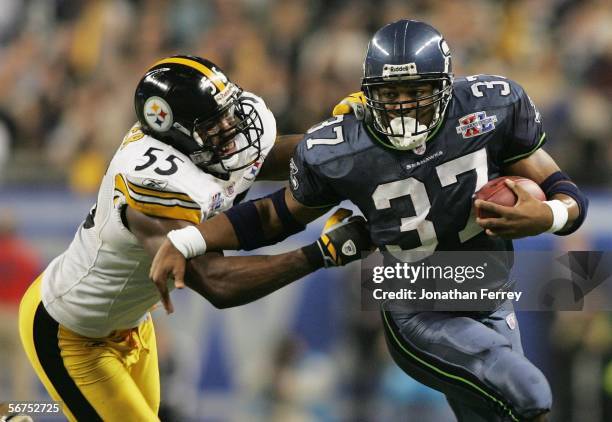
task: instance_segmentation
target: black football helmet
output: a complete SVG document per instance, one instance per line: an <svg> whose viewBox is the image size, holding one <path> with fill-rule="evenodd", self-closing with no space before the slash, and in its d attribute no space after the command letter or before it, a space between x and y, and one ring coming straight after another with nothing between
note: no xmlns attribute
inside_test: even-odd
<svg viewBox="0 0 612 422"><path fill-rule="evenodd" d="M137 116L144 133L172 146L186 155L200 168L219 177L228 178L230 172L246 168L258 160L261 154L260 140L263 133L263 125L260 117L253 104L242 99L242 90L228 79L218 66L208 60L192 56L174 56L160 60L148 69L136 88L134 101Z"/></svg>
<svg viewBox="0 0 612 422"><path fill-rule="evenodd" d="M411 20L399 20L383 27L376 32L368 46L364 63L364 76L362 80L362 90L366 98L366 107L371 119L371 124L376 131L386 136L391 147L404 150L412 149L424 143L442 121L452 94L452 62L449 47L441 34L427 23ZM382 90L401 88L415 94L408 100L385 98L381 94Z"/></svg>

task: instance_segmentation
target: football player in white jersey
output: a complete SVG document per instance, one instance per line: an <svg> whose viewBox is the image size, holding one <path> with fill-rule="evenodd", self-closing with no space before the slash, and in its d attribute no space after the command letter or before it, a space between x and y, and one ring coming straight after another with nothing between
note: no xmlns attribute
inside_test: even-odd
<svg viewBox="0 0 612 422"><path fill-rule="evenodd" d="M159 61L147 71L136 89L135 104L138 121L127 134L110 164L101 184L96 203L65 252L53 260L24 296L20 309L20 334L27 354L37 374L51 396L63 403L63 411L70 420L141 421L156 420L161 397L154 329L148 311L160 298L158 287L149 278L151 260L168 231L198 223L229 208L243 198L261 169L272 179L283 178L294 145L302 136L291 136L274 147L276 136L275 119L261 98L243 91L210 61L193 56L174 56ZM324 239L326 246L352 238L360 247L369 243L362 221L341 222L346 215L340 214L331 219L327 232L313 245L274 257L223 257L218 253L191 260L186 284L219 307L234 306L257 299L324 265L324 259L312 261L312 253L325 253L319 242ZM172 312L168 292L171 282L160 289L165 307ZM288 225L300 230L298 221L284 221ZM346 264L355 256L331 264ZM233 273L234 262L243 270ZM262 163L269 154L272 162Z"/></svg>

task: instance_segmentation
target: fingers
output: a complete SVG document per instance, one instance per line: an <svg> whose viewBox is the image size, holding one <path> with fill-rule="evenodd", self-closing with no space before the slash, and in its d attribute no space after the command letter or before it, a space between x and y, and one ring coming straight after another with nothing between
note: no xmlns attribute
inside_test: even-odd
<svg viewBox="0 0 612 422"><path fill-rule="evenodd" d="M185 288L185 283L184 279L186 268L186 261L182 255L176 260L172 262L173 266L172 272L175 282L175 287L181 289Z"/></svg>
<svg viewBox="0 0 612 422"><path fill-rule="evenodd" d="M528 191L511 179L505 179L505 184L511 189L518 199L517 203L512 207L508 207L482 200L475 200L474 204L479 212L478 215L483 215L482 211L495 214L495 218L476 218L477 224L484 228L487 235L492 236L497 236L506 239L514 239L532 235L541 232L533 228L533 222L537 217L537 210L530 206L533 197Z"/></svg>
<svg viewBox="0 0 612 422"><path fill-rule="evenodd" d="M353 211L348 209L342 208L338 208L330 218L329 220L336 218L337 219L336 223L341 221L353 215Z"/></svg>
<svg viewBox="0 0 612 422"><path fill-rule="evenodd" d="M339 102L333 109L332 114L334 116L349 114L354 113L359 120L361 120L364 118L365 114L363 107L366 101L362 91L358 91L350 94Z"/></svg>
<svg viewBox="0 0 612 422"><path fill-rule="evenodd" d="M335 106L333 109L332 114L334 116L350 114L352 110L350 106L343 101Z"/></svg>
<svg viewBox="0 0 612 422"><path fill-rule="evenodd" d="M168 274L164 274L161 269L163 260L166 254L164 253L169 247L173 247L172 243L167 239L165 239L162 244L159 248L152 261L149 273L149 277L157 284L162 278L162 276L165 276L164 280L166 280Z"/></svg>
<svg viewBox="0 0 612 422"><path fill-rule="evenodd" d="M476 223L485 229L485 233L489 236L500 237L504 237L508 231L512 231L512 225L505 217L495 218L482 218L476 217Z"/></svg>
<svg viewBox="0 0 612 422"><path fill-rule="evenodd" d="M476 218L476 223L485 229L495 230L507 228L507 221L503 218Z"/></svg>
<svg viewBox="0 0 612 422"><path fill-rule="evenodd" d="M503 216L512 213L513 208L500 205L492 202L486 201L480 199L476 199L473 205L479 210L491 212L498 215Z"/></svg>
<svg viewBox="0 0 612 422"><path fill-rule="evenodd" d="M333 227L352 215L353 211L344 208L340 208L335 211L333 215L328 218L325 224L323 229L323 233L327 232Z"/></svg>
<svg viewBox="0 0 612 422"><path fill-rule="evenodd" d="M161 259L159 258L159 254L157 254L154 259L149 272L149 277L156 285L166 280L169 276L169 272L165 271L162 264L160 263Z"/></svg>
<svg viewBox="0 0 612 422"><path fill-rule="evenodd" d="M170 299L169 292L167 285L167 283L158 283L156 282L155 284L157 288L160 293L161 299L161 301L168 315L174 312L173 304L172 303Z"/></svg>
<svg viewBox="0 0 612 422"><path fill-rule="evenodd" d="M177 289L183 289L185 286L184 278L185 270L185 261L179 261L174 264L174 266L172 270L174 280L174 284Z"/></svg>
<svg viewBox="0 0 612 422"><path fill-rule="evenodd" d="M508 187L512 190L517 197L519 201L529 199L531 196L525 189L514 181L510 179L506 179L505 182Z"/></svg>
<svg viewBox="0 0 612 422"><path fill-rule="evenodd" d="M516 227L512 224L505 218L476 218L476 222L483 228L485 229L485 234L492 237L500 237L506 239L510 239L518 237L522 237L516 233Z"/></svg>
<svg viewBox="0 0 612 422"><path fill-rule="evenodd" d="M185 269L185 260L181 253L174 247L170 241L166 239L157 252L151 265L149 276L155 285L160 294L161 301L168 314L175 312L171 301L168 288L168 280L171 274L174 278L174 287L181 289L185 287L184 279Z"/></svg>
<svg viewBox="0 0 612 422"><path fill-rule="evenodd" d="M357 222L361 223L366 224L367 222L363 216L359 215L355 216L351 216L348 220L348 222Z"/></svg>

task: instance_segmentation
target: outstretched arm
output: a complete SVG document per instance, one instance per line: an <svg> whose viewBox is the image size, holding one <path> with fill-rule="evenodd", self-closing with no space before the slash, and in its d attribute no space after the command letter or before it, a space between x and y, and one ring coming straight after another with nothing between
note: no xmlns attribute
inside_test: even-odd
<svg viewBox="0 0 612 422"><path fill-rule="evenodd" d="M289 189L283 189L283 192L277 192L270 196L261 198L251 202L238 205L234 210L238 207L249 210L251 214L246 214L245 218L252 218L259 227L257 231L264 238L253 241L270 241L283 235L285 227L273 200L278 204L279 194L283 197L288 213L298 224L305 225L327 212L331 208L309 208L295 200ZM196 226L206 242L206 250L234 250L247 249L239 237L241 233L236 233L236 222L235 213L231 210L219 214L201 223ZM173 245L167 241L168 246ZM234 218L234 224L230 219ZM265 246L264 242L259 246Z"/></svg>
<svg viewBox="0 0 612 422"><path fill-rule="evenodd" d="M185 271L186 259L199 255L206 251L253 249L258 247L276 243L293 233L303 230L304 225L326 212L329 208L319 209L306 207L296 201L288 190L283 189L267 197L241 204L229 210L199 224L188 231L172 232L171 235L175 235L172 242L167 237L157 251L150 270L150 277L157 286L164 285L170 276L174 277L176 287L181 287ZM175 245L178 241L188 245L194 242L200 246L179 251Z"/></svg>
<svg viewBox="0 0 612 422"><path fill-rule="evenodd" d="M236 306L253 301L274 291L292 282L317 269L309 263L302 250L298 249L284 254L271 256L255 256L225 257L219 252L210 252L190 260L186 265L185 284L211 302L215 307L222 308ZM128 207L126 214L130 230L138 239L148 254L153 257L166 237L168 231L188 226L191 224L183 221L150 217ZM164 306L169 313L173 311L166 282L158 285Z"/></svg>
<svg viewBox="0 0 612 422"><path fill-rule="evenodd" d="M313 245L278 255L268 256L247 256L225 257L220 252L209 252L204 255L189 260L184 268L185 274L184 280L186 285L206 298L216 307L223 308L241 305L258 299L310 273L323 266L325 261L311 258L313 253L319 253L319 246L316 241ZM148 253L154 257L169 230L187 227L190 223L179 221L149 217L128 207L126 214L130 230L138 239ZM369 249L369 240L363 219L341 222L349 215L345 214L339 219L336 213L328 232L324 236L331 242L340 245L351 239L357 247L363 249ZM155 283L160 293L164 306L168 312L172 312L173 308L169 296L167 276ZM183 287L182 273L178 287ZM351 258L342 263L349 263ZM353 259L359 258L358 253Z"/></svg>

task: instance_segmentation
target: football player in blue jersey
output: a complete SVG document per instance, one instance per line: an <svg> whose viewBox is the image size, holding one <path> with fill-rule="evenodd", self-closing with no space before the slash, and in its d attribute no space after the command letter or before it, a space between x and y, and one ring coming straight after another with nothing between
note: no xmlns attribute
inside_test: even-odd
<svg viewBox="0 0 612 422"><path fill-rule="evenodd" d="M402 19L378 30L370 41L365 58L361 94L353 95L335 109L340 115L312 127L298 145L290 162L290 188L233 208L197 226L201 235L169 236L160 247L151 268L151 279L162 287L172 274L179 285L183 282L185 259L193 256L192 250L252 249L284 239L343 200L351 200L367 218L370 237L378 248L408 260L415 251L422 257L437 251L512 251L511 239L551 232L562 236L576 231L585 218L589 201L542 148L546 139L539 112L520 85L499 75L480 75L453 78L451 51L442 34L426 23ZM445 394L459 421L547 420L552 401L550 387L542 372L524 357L511 302L501 302L492 311L476 313L404 311L383 307L382 318L389 351L398 365L413 378ZM519 199L513 208L477 200L474 207L497 214L495 218L477 218L471 197L490 180L503 175L519 175L536 181L548 198L542 203L510 180L506 182ZM356 249L350 242L330 244L324 239L303 250L312 269L344 262L355 255ZM488 289L501 291L511 287L507 277L490 281ZM295 264L282 264L279 273L295 271ZM506 274L512 264L499 262Z"/></svg>

